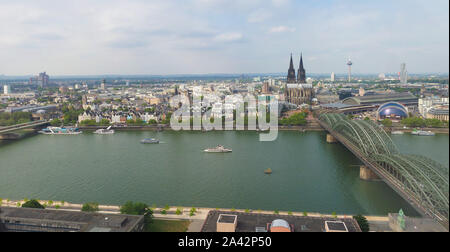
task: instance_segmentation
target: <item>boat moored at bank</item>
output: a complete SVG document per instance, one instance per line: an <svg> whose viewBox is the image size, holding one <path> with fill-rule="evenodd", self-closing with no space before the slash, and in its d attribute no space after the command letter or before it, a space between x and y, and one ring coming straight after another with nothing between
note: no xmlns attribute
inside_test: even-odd
<svg viewBox="0 0 450 252"><path fill-rule="evenodd" d="M115 133L115 131L110 128L112 128L111 126L106 129L99 129L94 132L94 134L105 135L111 135Z"/></svg>
<svg viewBox="0 0 450 252"><path fill-rule="evenodd" d="M434 132L428 131L419 130L415 130L411 132L412 135L421 136L435 136L436 134Z"/></svg>
<svg viewBox="0 0 450 252"><path fill-rule="evenodd" d="M38 132L38 133L46 135L78 135L84 133L78 129L80 128L74 128L56 127L48 127L44 129Z"/></svg>

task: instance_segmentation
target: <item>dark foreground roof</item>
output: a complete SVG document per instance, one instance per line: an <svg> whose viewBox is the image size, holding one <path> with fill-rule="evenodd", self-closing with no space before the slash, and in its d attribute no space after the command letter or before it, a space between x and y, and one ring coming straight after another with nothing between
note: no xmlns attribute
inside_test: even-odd
<svg viewBox="0 0 450 252"><path fill-rule="evenodd" d="M93 213L80 212L57 210L29 209L30 208L18 208L0 207L0 230L6 231L45 232L123 232L140 231L143 223L143 216L136 216Z"/></svg>
<svg viewBox="0 0 450 252"><path fill-rule="evenodd" d="M325 221L341 221L345 223L349 232L361 232L361 231L356 221L352 219L339 219L316 217L309 217L291 216L250 213L222 212L223 211L210 211L201 232L217 232L217 220L221 214L232 215L237 215L237 225L236 232L255 232L257 228L267 228L267 224L271 223L275 220L282 219L288 222L289 224L294 226L294 232L325 232Z"/></svg>

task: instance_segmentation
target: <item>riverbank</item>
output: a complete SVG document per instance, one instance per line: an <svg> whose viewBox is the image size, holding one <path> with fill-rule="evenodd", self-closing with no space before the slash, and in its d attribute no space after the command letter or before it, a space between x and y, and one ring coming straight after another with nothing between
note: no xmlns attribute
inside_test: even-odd
<svg viewBox="0 0 450 252"><path fill-rule="evenodd" d="M421 130L425 131L429 131L433 132L437 134L449 134L449 128L421 128ZM401 127L394 127L390 128L386 128L386 131L390 132L397 131L403 132L406 133L410 133L414 131L414 129L405 129Z"/></svg>
<svg viewBox="0 0 450 252"><path fill-rule="evenodd" d="M38 134L37 131L38 130L28 129L23 129L11 133L1 134L0 135L0 141L2 140L6 141L11 140L18 140Z"/></svg>
<svg viewBox="0 0 450 252"><path fill-rule="evenodd" d="M166 220L178 220L201 221L205 221L210 211L218 211L242 213L252 213L272 215L274 214L282 216L304 216L320 218L339 218L343 219L348 218L353 218L353 214L343 215L324 214L318 213L297 212L275 211L252 210L248 209L244 210L242 209L210 208L188 207L168 207L162 208L156 207L152 209L154 218ZM51 210L59 210L80 212L82 208L82 204L77 204L60 201L53 201L39 200L40 204ZM120 214L120 206L104 205L99 205L99 213L110 214ZM18 201L16 200L0 200L0 206L9 207L20 207L26 202L23 200ZM389 220L387 216L365 216L370 221L386 222ZM195 209L195 211L191 210Z"/></svg>
<svg viewBox="0 0 450 252"><path fill-rule="evenodd" d="M173 131L173 130L169 125L165 125L153 126L147 125L145 126L112 126L112 129L118 131ZM308 131L319 132L324 131L324 129L320 127L314 126L279 126L278 129L280 131ZM109 126L80 126L79 128L80 130L93 131L105 128ZM257 130L244 130L247 131L253 131L255 132ZM221 130L212 130L215 131L223 131ZM235 128L233 131L237 131ZM264 131L260 132L264 133Z"/></svg>

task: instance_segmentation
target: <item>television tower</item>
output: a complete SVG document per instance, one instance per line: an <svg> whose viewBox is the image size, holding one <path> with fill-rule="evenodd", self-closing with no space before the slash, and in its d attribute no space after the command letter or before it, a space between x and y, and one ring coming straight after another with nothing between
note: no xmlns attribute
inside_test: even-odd
<svg viewBox="0 0 450 252"><path fill-rule="evenodd" d="M348 78L348 82L351 82L351 70L353 63L351 59L349 58L347 62L348 68L349 66Z"/></svg>

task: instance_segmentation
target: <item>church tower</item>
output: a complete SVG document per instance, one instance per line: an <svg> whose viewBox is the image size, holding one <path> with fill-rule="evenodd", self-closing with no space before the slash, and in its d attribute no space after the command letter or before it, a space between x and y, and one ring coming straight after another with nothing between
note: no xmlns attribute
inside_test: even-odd
<svg viewBox="0 0 450 252"><path fill-rule="evenodd" d="M290 67L289 67L287 79L287 83L290 84L296 83L296 75L294 66L293 61L292 55L291 53L290 63Z"/></svg>
<svg viewBox="0 0 450 252"><path fill-rule="evenodd" d="M303 84L307 83L306 82L306 72L303 65L303 60L302 55L301 53L300 62L300 63L298 71L298 83Z"/></svg>

